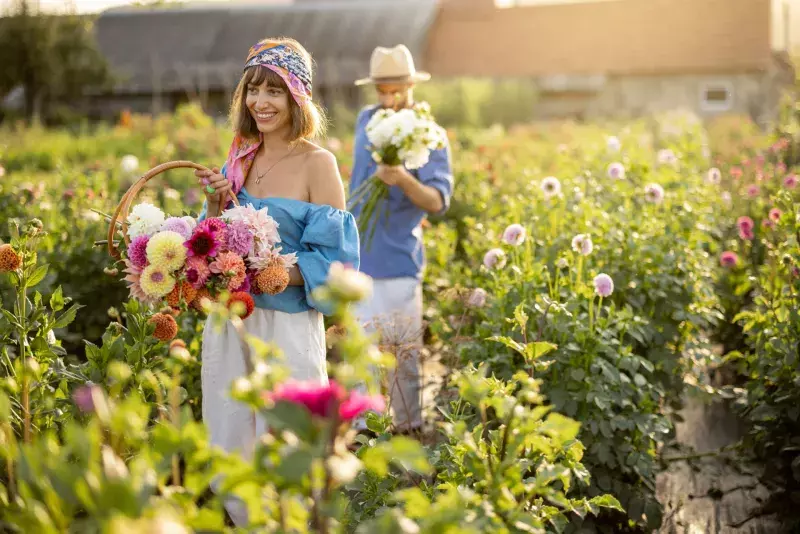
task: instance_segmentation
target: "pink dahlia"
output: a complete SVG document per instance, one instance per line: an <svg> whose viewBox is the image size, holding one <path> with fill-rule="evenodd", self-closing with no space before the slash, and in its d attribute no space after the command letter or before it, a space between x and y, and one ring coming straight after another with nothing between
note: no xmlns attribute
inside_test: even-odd
<svg viewBox="0 0 800 534"><path fill-rule="evenodd" d="M783 183L786 188L792 189L796 187L798 183L798 176L795 174L791 174L793 175L786 176Z"/></svg>
<svg viewBox="0 0 800 534"><path fill-rule="evenodd" d="M188 222L184 218L178 217L170 217L162 224L161 231L172 231L177 233L183 237L185 241L191 238L192 233L192 229Z"/></svg>
<svg viewBox="0 0 800 534"><path fill-rule="evenodd" d="M268 397L274 401L284 401L305 406L312 415L322 418L330 418L337 414L340 421L348 422L368 411L383 411L385 407L385 402L382 396L365 395L357 391L348 392L335 381L331 381L326 385L322 385L312 382L297 382L291 381L278 386Z"/></svg>
<svg viewBox="0 0 800 534"><path fill-rule="evenodd" d="M235 253L240 256L246 256L252 251L254 243L253 235L249 230L247 225L244 222L236 221L228 225L225 235L225 248Z"/></svg>
<svg viewBox="0 0 800 534"><path fill-rule="evenodd" d="M772 229L776 226L775 221L774 221L768 218L766 218L762 220L762 227L766 229Z"/></svg>
<svg viewBox="0 0 800 534"><path fill-rule="evenodd" d="M191 257L186 260L185 271L186 280L195 288L199 288L203 286L211 274L209 267L204 258L198 257Z"/></svg>
<svg viewBox="0 0 800 534"><path fill-rule="evenodd" d="M128 256L132 264L137 267L144 268L147 264L146 248L149 241L149 236L142 235L133 239L128 249Z"/></svg>
<svg viewBox="0 0 800 534"><path fill-rule="evenodd" d="M189 240L184 243L188 250L188 257L198 257L215 256L219 250L220 246L213 231L202 228L198 226Z"/></svg>
<svg viewBox="0 0 800 534"><path fill-rule="evenodd" d="M125 269L122 271L127 274L124 279L127 283L130 297L143 303L155 303L157 300L149 296L145 293L141 286L141 276L143 269L134 265L131 261L126 259L125 262Z"/></svg>
<svg viewBox="0 0 800 534"><path fill-rule="evenodd" d="M747 240L752 240L754 237L753 228L754 230L754 223L751 218L746 216L741 216L737 221L737 226L739 233L740 238Z"/></svg>
<svg viewBox="0 0 800 534"><path fill-rule="evenodd" d="M730 268L736 266L738 263L739 259L736 253L732 251L726 251L721 254L720 259L720 264L724 267Z"/></svg>
<svg viewBox="0 0 800 534"><path fill-rule="evenodd" d="M223 220L219 218L208 218L198 223L197 229L207 230L218 233L224 230L227 226Z"/></svg>
<svg viewBox="0 0 800 534"><path fill-rule="evenodd" d="M769 219L776 222L779 221L782 215L782 211L780 209L776 208L772 208L769 212Z"/></svg>
<svg viewBox="0 0 800 534"><path fill-rule="evenodd" d="M246 279L246 267L242 258L233 252L228 251L221 252L211 264L209 264L209 268L212 273L224 275L228 280L227 288L231 290L242 285Z"/></svg>
<svg viewBox="0 0 800 534"><path fill-rule="evenodd" d="M757 184L752 184L747 187L747 189L746 193L748 197L752 199L758 197L760 193L760 188Z"/></svg>

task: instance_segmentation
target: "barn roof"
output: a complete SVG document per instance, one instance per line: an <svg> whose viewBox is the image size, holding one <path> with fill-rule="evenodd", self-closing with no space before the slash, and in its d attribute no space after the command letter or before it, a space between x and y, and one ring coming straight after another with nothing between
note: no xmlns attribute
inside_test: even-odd
<svg viewBox="0 0 800 534"><path fill-rule="evenodd" d="M240 2L179 4L172 7L111 9L101 14L96 22L95 30L99 47L120 79L115 91L123 93L145 93L182 90L189 88L230 89L237 83L247 50L260 39L271 36L294 37L309 50L316 62L315 87L348 85L354 80L367 75L370 54L375 47L404 43L410 48L418 63L423 61L428 31L436 16L437 0L319 0L286 4Z"/></svg>

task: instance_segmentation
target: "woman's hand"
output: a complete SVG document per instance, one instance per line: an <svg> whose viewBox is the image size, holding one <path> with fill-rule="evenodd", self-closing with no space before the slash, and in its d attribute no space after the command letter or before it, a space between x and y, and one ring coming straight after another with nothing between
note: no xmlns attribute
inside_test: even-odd
<svg viewBox="0 0 800 534"><path fill-rule="evenodd" d="M218 205L224 202L232 186L221 172L218 167L214 167L209 170L196 170L195 175L198 179L200 184L207 199L209 205Z"/></svg>

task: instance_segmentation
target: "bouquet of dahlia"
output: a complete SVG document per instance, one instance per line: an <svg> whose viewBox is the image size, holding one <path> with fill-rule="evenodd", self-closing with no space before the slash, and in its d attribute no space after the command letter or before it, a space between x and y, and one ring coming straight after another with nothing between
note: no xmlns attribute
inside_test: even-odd
<svg viewBox="0 0 800 534"><path fill-rule="evenodd" d="M206 219L199 223L191 217L168 217L157 207L145 202L133 207L127 220L130 245L122 253L127 281L131 297L150 305L166 304L175 309L185 305L200 311L203 297L215 300L225 290L233 295L269 293L274 294L282 292L289 284L289 267L297 262L294 254L284 255L280 253L278 225L265 209L257 210L251 205L235 207L223 212L220 217Z"/></svg>
<svg viewBox="0 0 800 534"><path fill-rule="evenodd" d="M376 112L366 126L366 134L369 141L373 159L378 163L393 166L402 165L411 170L423 167L428 161L432 150L444 148L446 141L446 132L435 123L428 104L422 101L412 107L396 111L389 109L382 109ZM388 216L385 205L389 192L388 186L375 175L360 185L354 192L348 204L348 210L363 202L362 210L358 218L359 232L366 237L365 246L370 246L377 222L382 212Z"/></svg>

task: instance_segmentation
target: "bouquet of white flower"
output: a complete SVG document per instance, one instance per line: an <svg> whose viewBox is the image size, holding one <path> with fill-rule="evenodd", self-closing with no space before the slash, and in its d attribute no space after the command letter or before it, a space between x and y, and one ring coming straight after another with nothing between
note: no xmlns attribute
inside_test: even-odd
<svg viewBox="0 0 800 534"><path fill-rule="evenodd" d="M446 132L434 122L428 103L420 102L409 108L399 110L383 109L377 111L366 126L366 132L373 158L377 163L393 166L403 165L410 170L421 168L428 162L431 150L444 148L446 141ZM359 233L366 237L365 244L369 248L381 211L388 217L384 204L389 194L389 187L375 175L360 185L354 192L348 203L348 210L363 202L362 210L358 218Z"/></svg>

